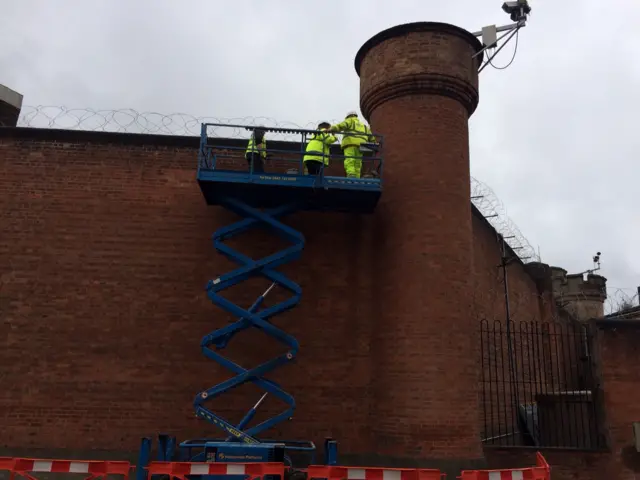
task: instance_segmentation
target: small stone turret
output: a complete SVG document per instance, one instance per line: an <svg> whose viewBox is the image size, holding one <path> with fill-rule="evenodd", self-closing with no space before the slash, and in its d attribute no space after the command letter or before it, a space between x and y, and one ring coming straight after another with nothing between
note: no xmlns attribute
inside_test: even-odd
<svg viewBox="0 0 640 480"><path fill-rule="evenodd" d="M584 274L567 274L567 270L557 267L552 267L552 284L554 299L558 305L581 321L587 321L592 318L599 318L604 316L604 302L607 298L606 291L606 278L602 276L590 273L587 275L585 280Z"/></svg>
<svg viewBox="0 0 640 480"><path fill-rule="evenodd" d="M22 105L23 97L21 94L12 90L5 86L0 84L0 127L15 127L17 124Z"/></svg>

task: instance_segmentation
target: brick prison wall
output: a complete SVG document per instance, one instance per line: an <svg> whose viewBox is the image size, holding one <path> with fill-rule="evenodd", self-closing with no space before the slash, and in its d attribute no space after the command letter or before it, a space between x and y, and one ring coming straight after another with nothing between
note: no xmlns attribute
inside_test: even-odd
<svg viewBox="0 0 640 480"><path fill-rule="evenodd" d="M196 393L227 378L228 374L203 356L198 346L202 336L232 320L208 301L203 288L208 280L235 267L214 251L210 237L216 228L236 218L219 208L206 206L195 179L197 139L184 139L15 129L0 140L0 206L3 230L0 245L2 272L2 337L7 340L0 354L5 389L0 395L0 445L18 447L55 445L62 448L137 448L139 436L164 431L185 438L219 434L212 426L193 417L192 402ZM326 434L339 437L347 450L367 449L370 318L374 311L371 259L375 257L369 221L350 215L305 214L289 220L308 237L303 259L285 271L305 288L302 306L277 319L278 325L299 338L302 348L296 363L282 368L273 380L281 381L298 401L296 418L271 435L320 441ZM227 349L230 356L248 367L283 351L281 346L270 342L257 330L237 336ZM212 409L235 421L260 397L258 390L249 385L211 402ZM267 233L258 232L240 242L241 251L255 257L271 253L277 245ZM230 299L248 307L269 284L258 280L230 290ZM280 410L267 401L261 413ZM269 303L284 296L275 291Z"/></svg>
<svg viewBox="0 0 640 480"><path fill-rule="evenodd" d="M547 392L559 387L565 388L564 383L572 380L572 375L564 372L564 360L574 359L576 351L574 327L564 319L560 322L559 313L556 309L550 289L542 288L529 267L518 260L509 262L506 268L509 306L512 356L510 361L506 319L506 305L503 270L501 266L502 240L481 216L475 215L473 219L474 245L474 288L471 313L476 319L481 330L481 403L483 438L494 438L487 443L510 443L521 444L524 440L518 435L513 435L517 428L515 403L524 404L535 402L537 393ZM513 258L517 255L507 245L506 258Z"/></svg>
<svg viewBox="0 0 640 480"><path fill-rule="evenodd" d="M496 320L505 321L506 315L503 276L501 265L502 247L502 241L490 226L487 220L476 214L473 218L475 272L473 276L475 285L472 312L476 319L492 321ZM524 264L519 261L512 261L507 267L510 313L512 321L541 323L554 320L557 314L550 290L540 289ZM516 255L509 247L505 255L510 258Z"/></svg>
<svg viewBox="0 0 640 480"><path fill-rule="evenodd" d="M637 360L640 354L640 321L632 320L608 319L595 322L594 351L597 355L598 377L604 397L600 414L604 425L603 432L607 439L607 446L603 451L594 452L541 449L543 454L551 466L553 480L609 480L634 480L640 477L640 454L635 450L632 423L640 420L640 371L637 367ZM514 468L535 464L535 449L508 449L486 448L486 456L491 468Z"/></svg>
<svg viewBox="0 0 640 480"><path fill-rule="evenodd" d="M209 302L203 288L208 280L235 267L212 249L211 233L236 218L219 207L207 207L195 180L197 139L154 136L24 129L0 130L0 215L3 233L0 239L1 290L0 315L5 346L0 352L0 367L5 387L0 395L0 448L57 447L63 449L137 449L139 437L167 431L181 439L217 435L218 431L193 415L192 402L195 394L229 377L226 372L203 356L198 346L201 337L233 319ZM339 439L341 451L360 455L375 451L370 390L375 383L376 318L385 305L377 290L377 263L385 248L380 224L372 217L344 214L306 213L290 217L290 224L304 233L307 241L301 261L282 270L303 286L302 305L277 319L277 324L298 338L302 347L297 360L272 376L297 398L295 419L270 432L272 437L322 440L326 435ZM237 335L227 349L229 356L250 367L283 351L256 330ZM246 386L211 402L211 409L236 422L261 394L254 386ZM230 243L254 258L273 252L280 244L267 234L259 232ZM248 307L268 285L258 279L230 290L229 299ZM475 255L476 272L493 263L478 256L495 255L488 242ZM282 407L268 398L258 420ZM488 226L473 220L476 243ZM500 289L488 275L481 287L493 292ZM417 383L410 396L433 386ZM237 156L231 162L241 169L243 159ZM277 291L269 303L284 297ZM273 163L286 170L291 163ZM407 285L421 281L414 278L406 278ZM409 340L412 331L402 332Z"/></svg>
<svg viewBox="0 0 640 480"><path fill-rule="evenodd" d="M502 239L485 224L489 223L477 214L473 219L475 272L474 283L473 313L481 326L481 385L480 402L483 436L486 445L524 445L526 441L518 421L520 406L532 404L547 411L547 417L558 420L539 424L541 435L546 446L586 445L592 442L597 419L584 420L581 415L587 415L599 405L589 403L587 396L581 397L574 416L558 417L560 411L570 407L560 405L552 392L584 391L595 387L594 366L587 340L590 335L583 325L557 306L553 298L548 266L511 261L506 268L511 326L511 360L509 354L509 337L506 324L506 306L503 270L500 266ZM514 257L514 252L507 248L506 257Z"/></svg>
<svg viewBox="0 0 640 480"><path fill-rule="evenodd" d="M476 215L474 222L475 274L474 313L482 325L481 407L483 414L483 438L487 439L486 444L508 444L522 445L526 441L517 422L520 413L516 405L536 404L538 408L547 408L551 393L562 391L582 391L593 387L593 366L585 344L588 334L583 325L557 306L552 296L549 267L541 264L524 264L517 260L508 263L507 270L512 357L510 361L506 314L506 306L503 270L500 266L502 240L488 228L479 228L486 220ZM584 426L576 417L540 426L540 433L547 441L567 446L566 442L586 442L593 425ZM585 396L581 411L592 409ZM578 428L584 428L585 439L579 439ZM506 257L511 258L516 254L507 247Z"/></svg>

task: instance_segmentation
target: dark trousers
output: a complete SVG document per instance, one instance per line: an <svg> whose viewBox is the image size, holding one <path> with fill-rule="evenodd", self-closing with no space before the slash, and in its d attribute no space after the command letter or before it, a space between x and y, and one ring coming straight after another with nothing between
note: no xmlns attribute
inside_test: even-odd
<svg viewBox="0 0 640 480"><path fill-rule="evenodd" d="M263 162L262 158L260 154L256 152L251 152L246 154L246 159L250 167L252 160L253 162L253 173L264 173Z"/></svg>
<svg viewBox="0 0 640 480"><path fill-rule="evenodd" d="M320 173L322 166L322 162L310 160L310 161L305 162L309 175L316 175Z"/></svg>

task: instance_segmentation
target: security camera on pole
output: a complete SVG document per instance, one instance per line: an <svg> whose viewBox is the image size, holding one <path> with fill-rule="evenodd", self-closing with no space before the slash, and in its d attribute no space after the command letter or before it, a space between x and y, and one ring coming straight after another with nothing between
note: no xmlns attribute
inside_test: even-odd
<svg viewBox="0 0 640 480"><path fill-rule="evenodd" d="M502 6L503 11L510 15L511 20L517 23L498 27L494 25L483 27L481 31L472 33L477 37L481 37L484 47L473 56L475 57L482 54L485 50L489 50L497 47L500 40L507 37L502 44L496 51L489 55L485 63L480 67L479 72L483 70L514 36L518 34L519 30L526 25L528 17L531 13L531 9L528 0L518 0L514 1L505 2ZM506 68L512 63L516 52L507 67L493 67L500 69ZM506 32L499 37L498 34L502 32ZM517 49L517 39L516 41L516 51Z"/></svg>

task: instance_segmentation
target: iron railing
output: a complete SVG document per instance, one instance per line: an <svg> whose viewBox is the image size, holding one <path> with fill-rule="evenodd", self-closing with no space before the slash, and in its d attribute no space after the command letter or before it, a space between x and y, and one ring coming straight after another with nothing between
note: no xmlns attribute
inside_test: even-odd
<svg viewBox="0 0 640 480"><path fill-rule="evenodd" d="M482 321L480 327L481 345L481 389L483 441L485 445L517 447L523 446L588 450L598 450L606 447L601 420L601 390L595 371L592 355L592 333L587 325L571 322L540 323L536 322L494 322Z"/></svg>

